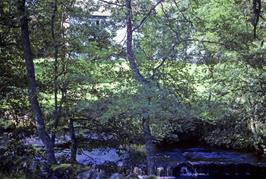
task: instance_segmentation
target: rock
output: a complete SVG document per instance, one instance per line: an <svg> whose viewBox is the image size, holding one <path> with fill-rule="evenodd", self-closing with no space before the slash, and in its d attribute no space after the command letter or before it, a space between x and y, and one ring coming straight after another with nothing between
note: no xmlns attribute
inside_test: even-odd
<svg viewBox="0 0 266 179"><path fill-rule="evenodd" d="M127 176L126 175L125 179L139 179L138 175L136 174L131 174Z"/></svg>
<svg viewBox="0 0 266 179"><path fill-rule="evenodd" d="M95 169L91 169L91 170L84 171L80 173L76 176L76 179L106 179L108 178L102 170Z"/></svg>
<svg viewBox="0 0 266 179"><path fill-rule="evenodd" d="M76 179L88 179L95 178L97 176L98 172L97 170L93 169L85 171L84 171L80 173L76 176Z"/></svg>
<svg viewBox="0 0 266 179"><path fill-rule="evenodd" d="M109 179L124 179L125 178L122 174L116 173L114 173L114 175L113 173Z"/></svg>

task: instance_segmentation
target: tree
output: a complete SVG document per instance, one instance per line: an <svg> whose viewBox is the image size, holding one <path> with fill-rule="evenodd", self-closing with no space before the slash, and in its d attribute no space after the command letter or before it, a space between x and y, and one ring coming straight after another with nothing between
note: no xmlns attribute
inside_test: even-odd
<svg viewBox="0 0 266 179"><path fill-rule="evenodd" d="M54 152L54 145L52 141L45 128L45 125L42 113L37 96L37 83L35 77L35 72L34 67L31 47L29 35L28 19L26 1L24 0L18 0L17 5L17 10L19 15L20 21L21 35L23 50L24 57L26 66L28 83L29 97L34 118L38 134L43 143L45 147L46 157L47 161L51 164L56 163L56 160Z"/></svg>

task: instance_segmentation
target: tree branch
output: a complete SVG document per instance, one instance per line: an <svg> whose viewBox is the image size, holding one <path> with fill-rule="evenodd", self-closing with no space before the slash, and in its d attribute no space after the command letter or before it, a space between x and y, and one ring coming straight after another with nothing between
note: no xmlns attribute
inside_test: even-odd
<svg viewBox="0 0 266 179"><path fill-rule="evenodd" d="M100 0L98 1L102 2L106 4L113 5L120 7L125 7L125 4L121 4L109 1L104 0Z"/></svg>
<svg viewBox="0 0 266 179"><path fill-rule="evenodd" d="M144 18L143 16L143 18L139 24L132 29L132 31L134 31L141 27L145 22L151 14L156 7L164 1L165 0L159 0L149 11L145 16Z"/></svg>

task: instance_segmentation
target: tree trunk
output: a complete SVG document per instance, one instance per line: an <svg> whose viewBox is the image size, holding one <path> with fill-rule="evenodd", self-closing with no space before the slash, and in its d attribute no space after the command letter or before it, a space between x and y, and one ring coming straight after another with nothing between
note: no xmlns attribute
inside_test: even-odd
<svg viewBox="0 0 266 179"><path fill-rule="evenodd" d="M146 86L150 83L141 75L137 65L135 56L133 50L132 46L133 44L133 37L132 19L132 15L131 0L127 0L126 2L127 14L127 23L126 21L127 27L127 56L130 66L131 69L134 75L138 81L140 83L145 86Z"/></svg>
<svg viewBox="0 0 266 179"><path fill-rule="evenodd" d="M258 120L258 106L256 103L253 108L253 112L251 113L253 113L250 119L250 128L253 135L253 144L256 151L256 154L259 155L264 155L264 149L261 145L261 139L259 138L258 131L258 124L257 126Z"/></svg>
<svg viewBox="0 0 266 179"><path fill-rule="evenodd" d="M56 160L54 152L54 145L52 141L45 128L44 120L43 117L38 100L37 95L37 83L35 77L35 72L33 60L31 46L30 48L30 43L28 25L28 17L27 19L25 0L18 0L17 4L17 8L20 20L21 34L22 44L23 48L23 52L26 65L28 83L29 93L29 98L37 130L39 136L43 143L45 147L45 152L47 161L51 164L56 163Z"/></svg>
<svg viewBox="0 0 266 179"><path fill-rule="evenodd" d="M147 167L148 175L152 175L155 174L155 170L154 157L154 146L150 129L149 120L149 118L144 117L142 120L142 125L144 134L145 146L146 153L147 157Z"/></svg>
<svg viewBox="0 0 266 179"><path fill-rule="evenodd" d="M59 51L57 42L55 28L57 9L57 0L54 0L53 13L51 19L51 31L53 43L54 51L54 82L53 80L54 86L54 114L53 112L54 120L54 129L51 135L52 142L55 143L56 132L61 114L61 109L58 104L58 51Z"/></svg>
<svg viewBox="0 0 266 179"><path fill-rule="evenodd" d="M69 121L69 133L71 140L71 163L75 163L76 162L77 146L77 142L75 134L74 122L72 118L70 118Z"/></svg>
<svg viewBox="0 0 266 179"><path fill-rule="evenodd" d="M132 17L132 13L131 0L126 0L127 15L127 19L126 23L127 27L127 58L129 62L130 66L131 69L134 75L137 80L145 89L145 90L149 90L150 84L150 82L141 75L136 62L136 58L134 54L132 44L133 46L133 38ZM149 116L148 114L144 114L144 116L142 120L143 134L144 132L145 147L147 158L148 171L148 175L152 175L155 174L154 163L154 146L152 141L152 137L150 129L149 120Z"/></svg>

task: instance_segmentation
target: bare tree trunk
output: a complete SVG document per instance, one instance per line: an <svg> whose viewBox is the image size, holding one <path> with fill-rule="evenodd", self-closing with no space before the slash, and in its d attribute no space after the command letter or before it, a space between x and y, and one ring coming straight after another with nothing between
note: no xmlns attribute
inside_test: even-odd
<svg viewBox="0 0 266 179"><path fill-rule="evenodd" d="M133 46L133 34L132 17L132 13L131 0L126 0L127 15L127 19L126 23L127 27L127 56L130 66L131 69L134 75L137 80L145 89L145 90L149 90L150 84L150 82L142 76L139 70L136 62L136 58L134 54L132 44ZM149 116L148 114L144 114L144 116L142 120L143 133L144 133L145 147L147 158L148 172L149 176L155 174L154 163L154 158L153 160L154 154L154 148L149 122Z"/></svg>
<svg viewBox="0 0 266 179"><path fill-rule="evenodd" d="M69 118L69 133L71 140L71 163L75 163L76 162L77 146L77 142L75 134L74 122L72 118Z"/></svg>
<svg viewBox="0 0 266 179"><path fill-rule="evenodd" d="M37 95L37 83L35 77L35 72L33 60L31 46L30 48L30 43L28 25L28 17L27 19L25 0L18 0L17 3L17 9L20 19L21 35L23 50L24 57L26 65L28 83L29 93L29 98L31 105L32 110L38 134L43 143L45 147L45 152L48 163L53 164L51 163L56 163L56 160L54 152L54 145L52 141L45 128L44 120L43 117L38 100Z"/></svg>
<svg viewBox="0 0 266 179"><path fill-rule="evenodd" d="M155 149L153 142L151 132L150 130L149 119L148 117L144 117L142 120L143 134L144 132L145 147L147 158L147 163L148 175L152 175L155 174L155 170L154 157L154 147Z"/></svg>
<svg viewBox="0 0 266 179"><path fill-rule="evenodd" d="M61 108L58 104L58 52L59 50L57 41L56 36L55 28L57 9L57 0L54 0L53 13L51 19L51 31L53 43L54 51L54 77L53 81L54 85L54 111L53 115L54 121L54 129L51 136L53 144L55 142L56 132L56 131L59 121L61 114Z"/></svg>
<svg viewBox="0 0 266 179"><path fill-rule="evenodd" d="M130 64L130 67L134 75L138 81L140 83L145 86L146 86L150 83L141 75L137 65L135 56L133 50L132 46L133 44L133 37L132 17L132 13L131 0L126 0L127 16L127 23L126 21L127 29L127 57Z"/></svg>

